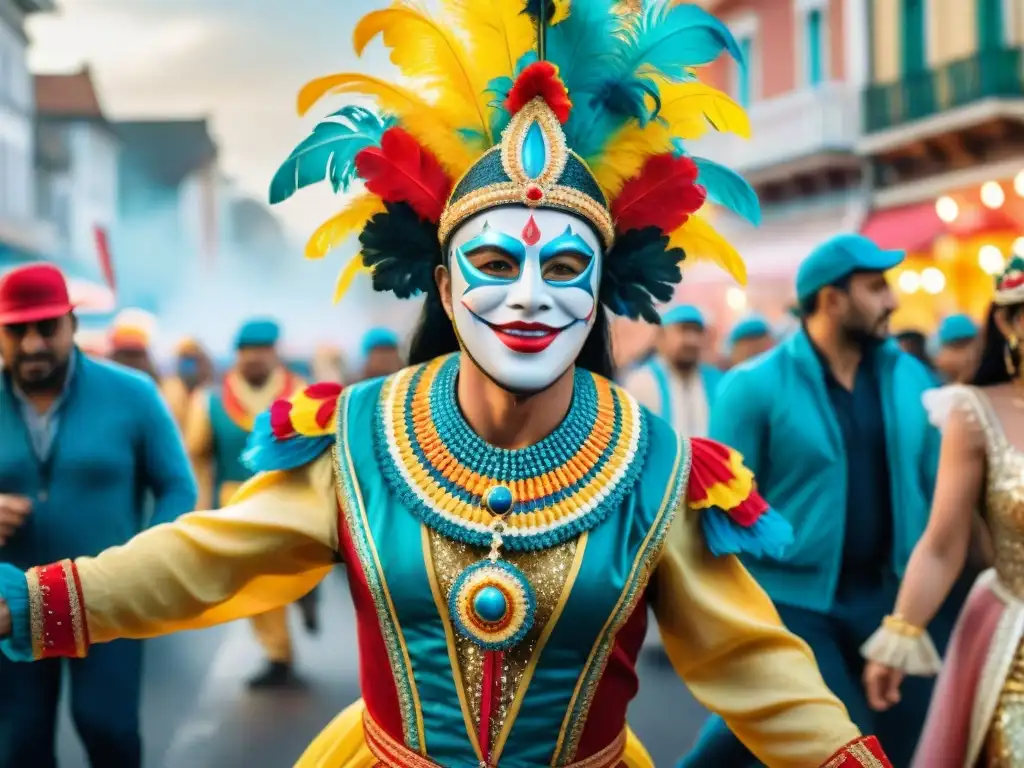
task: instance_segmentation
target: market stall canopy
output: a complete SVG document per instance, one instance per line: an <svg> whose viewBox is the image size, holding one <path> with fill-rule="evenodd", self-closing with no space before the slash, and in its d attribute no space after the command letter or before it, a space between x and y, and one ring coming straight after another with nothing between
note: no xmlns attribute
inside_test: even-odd
<svg viewBox="0 0 1024 768"><path fill-rule="evenodd" d="M869 215L862 230L863 234L884 249L897 249L914 253L930 251L939 239L946 236L968 238L984 235L1019 232L1021 227L1010 207L1006 206L994 210L983 206L963 206L954 221L946 223L940 218L934 202L924 202L874 212Z"/></svg>

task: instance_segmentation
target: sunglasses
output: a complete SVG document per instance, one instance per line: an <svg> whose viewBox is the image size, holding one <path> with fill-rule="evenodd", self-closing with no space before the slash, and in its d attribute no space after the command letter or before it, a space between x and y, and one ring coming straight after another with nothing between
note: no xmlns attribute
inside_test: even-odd
<svg viewBox="0 0 1024 768"><path fill-rule="evenodd" d="M4 327L8 333L18 338L24 338L28 333L31 328L35 328L36 332L42 337L48 339L53 337L59 329L60 325L60 318L53 318L39 321L32 323L18 323L10 324Z"/></svg>

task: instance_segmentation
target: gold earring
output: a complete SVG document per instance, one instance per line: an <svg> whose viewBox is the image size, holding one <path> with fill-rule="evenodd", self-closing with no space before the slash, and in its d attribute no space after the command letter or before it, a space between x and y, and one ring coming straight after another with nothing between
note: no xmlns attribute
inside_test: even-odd
<svg viewBox="0 0 1024 768"><path fill-rule="evenodd" d="M1007 343L1004 349L1004 362L1008 373L1011 377L1015 377L1017 373L1017 366L1014 357L1019 345L1019 341L1015 335L1010 335L1007 340Z"/></svg>

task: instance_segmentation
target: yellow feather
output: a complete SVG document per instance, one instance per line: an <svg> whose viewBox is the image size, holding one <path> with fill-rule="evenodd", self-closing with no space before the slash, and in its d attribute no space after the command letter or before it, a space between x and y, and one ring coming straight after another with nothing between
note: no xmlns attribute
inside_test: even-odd
<svg viewBox="0 0 1024 768"><path fill-rule="evenodd" d="M459 116L458 127L480 132L491 143L489 124L487 117L489 97L486 93L487 81L482 78L464 45L448 28L447 24L439 22L407 0L396 0L391 7L369 13L358 22L353 34L353 43L357 55L361 55L369 42L379 35L391 52L390 59L409 78L433 92L438 104L444 106L446 111Z"/></svg>
<svg viewBox="0 0 1024 768"><path fill-rule="evenodd" d="M359 274L373 272L363 262L363 257L361 252L354 256L339 274L335 287L333 298L333 303L337 304L349 290L355 279Z"/></svg>
<svg viewBox="0 0 1024 768"><path fill-rule="evenodd" d="M306 84L298 95L298 112L303 115L318 101L327 94L356 93L372 97L381 110L396 117L404 128L422 145L435 155L453 180L459 180L485 148L473 147L458 135L458 115L453 115L443 107L432 105L408 89L371 76L358 73L342 73L319 78Z"/></svg>
<svg viewBox="0 0 1024 768"><path fill-rule="evenodd" d="M499 77L511 77L520 58L536 45L536 31L532 20L524 13L522 0L444 0L447 17L468 35L472 66L485 83Z"/></svg>
<svg viewBox="0 0 1024 768"><path fill-rule="evenodd" d="M685 140L697 139L707 131L707 122L718 131L734 133L744 138L750 138L750 125L748 116L742 107L719 90L700 82L684 82L678 83L660 82L659 86L662 102L658 117L666 122L672 135Z"/></svg>
<svg viewBox="0 0 1024 768"><path fill-rule="evenodd" d="M650 156L672 151L672 135L665 125L653 120L644 127L635 122L630 122L611 139L602 153L594 159L590 166L595 177L610 202L614 200L622 188L625 182L639 174L645 162Z"/></svg>
<svg viewBox="0 0 1024 768"><path fill-rule="evenodd" d="M374 194L364 193L350 201L349 205L337 214L320 225L307 242L305 250L305 258L316 259L323 258L327 252L338 245L351 235L360 231L372 216L385 210L384 202Z"/></svg>
<svg viewBox="0 0 1024 768"><path fill-rule="evenodd" d="M747 271L743 259L733 246L726 241L708 222L697 216L691 216L685 224L670 235L669 246L682 248L687 255L686 263L692 261L709 261L716 264L731 275L741 285L747 285Z"/></svg>
<svg viewBox="0 0 1024 768"><path fill-rule="evenodd" d="M551 26L555 26L568 18L571 12L571 0L554 0L554 4L555 8L554 13L549 23ZM519 5L522 6L521 0L520 1Z"/></svg>

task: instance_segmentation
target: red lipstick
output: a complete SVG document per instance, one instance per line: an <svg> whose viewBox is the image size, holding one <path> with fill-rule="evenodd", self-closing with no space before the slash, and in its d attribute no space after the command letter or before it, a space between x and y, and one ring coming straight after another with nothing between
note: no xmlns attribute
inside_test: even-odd
<svg viewBox="0 0 1024 768"><path fill-rule="evenodd" d="M563 329L555 328L539 323L518 321L500 325L489 325L505 346L515 352L525 354L536 354L545 350L555 339Z"/></svg>

